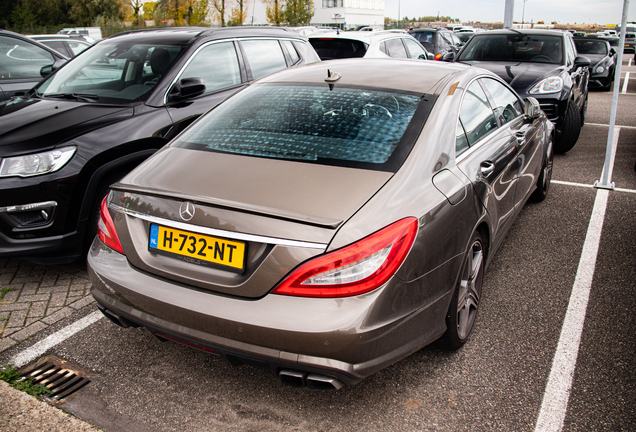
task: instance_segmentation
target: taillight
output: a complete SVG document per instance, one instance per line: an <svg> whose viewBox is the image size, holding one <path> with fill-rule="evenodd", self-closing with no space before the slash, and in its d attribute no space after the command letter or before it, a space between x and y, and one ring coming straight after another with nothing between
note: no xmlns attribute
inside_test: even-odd
<svg viewBox="0 0 636 432"><path fill-rule="evenodd" d="M441 52L440 54L439 52L436 56L435 54L434 60L437 61L441 60L442 56Z"/></svg>
<svg viewBox="0 0 636 432"><path fill-rule="evenodd" d="M107 208L107 197L105 197L100 208L100 217L98 223L98 237L104 244L118 252L125 255L116 231L114 225L113 221Z"/></svg>
<svg viewBox="0 0 636 432"><path fill-rule="evenodd" d="M400 220L353 244L311 260L298 267L271 292L278 294L311 297L342 297L362 294L373 290L381 286L389 280L399 268L410 250L417 233L418 225L418 219L411 217Z"/></svg>

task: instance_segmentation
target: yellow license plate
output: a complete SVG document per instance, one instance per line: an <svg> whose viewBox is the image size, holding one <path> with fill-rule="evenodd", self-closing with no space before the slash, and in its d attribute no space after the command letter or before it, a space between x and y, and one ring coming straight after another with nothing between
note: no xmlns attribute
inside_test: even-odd
<svg viewBox="0 0 636 432"><path fill-rule="evenodd" d="M244 270L246 244L242 242L218 238L206 235L151 224L149 240L149 251L160 252L176 255L183 260L197 264L212 265L219 266L241 272Z"/></svg>

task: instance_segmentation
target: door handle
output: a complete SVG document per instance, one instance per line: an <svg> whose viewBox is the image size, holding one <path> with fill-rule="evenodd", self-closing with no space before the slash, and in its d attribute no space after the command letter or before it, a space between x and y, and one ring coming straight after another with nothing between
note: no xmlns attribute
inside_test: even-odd
<svg viewBox="0 0 636 432"><path fill-rule="evenodd" d="M517 131L515 134L517 142L520 144L523 144L526 140L526 131Z"/></svg>
<svg viewBox="0 0 636 432"><path fill-rule="evenodd" d="M490 161L482 161L480 165L480 173L485 179L489 176L494 172L495 168L495 164Z"/></svg>

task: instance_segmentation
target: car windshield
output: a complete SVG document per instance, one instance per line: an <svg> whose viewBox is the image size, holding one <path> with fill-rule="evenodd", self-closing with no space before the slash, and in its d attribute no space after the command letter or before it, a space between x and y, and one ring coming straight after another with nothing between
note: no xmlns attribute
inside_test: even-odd
<svg viewBox="0 0 636 432"><path fill-rule="evenodd" d="M608 51L606 42L597 40L574 40L577 50L577 52L582 55L591 54L598 54L607 55Z"/></svg>
<svg viewBox="0 0 636 432"><path fill-rule="evenodd" d="M387 171L394 171L399 167L410 150L425 120L411 121L422 118L418 107L432 103L422 99L421 95L384 91L324 85L303 85L263 84L251 87L231 98L202 118L170 145L174 147L223 152L260 157L294 160L306 162Z"/></svg>
<svg viewBox="0 0 636 432"><path fill-rule="evenodd" d="M557 36L541 35L531 35L516 33L509 34L475 35L469 41L458 57L458 61L497 61L520 62L530 62L560 64L564 64L564 54L563 39Z"/></svg>
<svg viewBox="0 0 636 432"><path fill-rule="evenodd" d="M75 95L84 95L88 99L105 103L126 103L146 100L152 90L167 71L183 47L172 45L142 44L123 43L115 41L103 42L81 54L43 83L37 90L38 94L44 97L71 97Z"/></svg>

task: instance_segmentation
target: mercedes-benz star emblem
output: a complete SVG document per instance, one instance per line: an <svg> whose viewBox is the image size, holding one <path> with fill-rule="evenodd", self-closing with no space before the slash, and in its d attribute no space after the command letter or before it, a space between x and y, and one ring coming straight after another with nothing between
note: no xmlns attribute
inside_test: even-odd
<svg viewBox="0 0 636 432"><path fill-rule="evenodd" d="M179 213L181 217L184 221L188 221L192 219L195 213L195 208L192 202L186 201L187 202L183 202L181 206L180 205Z"/></svg>

